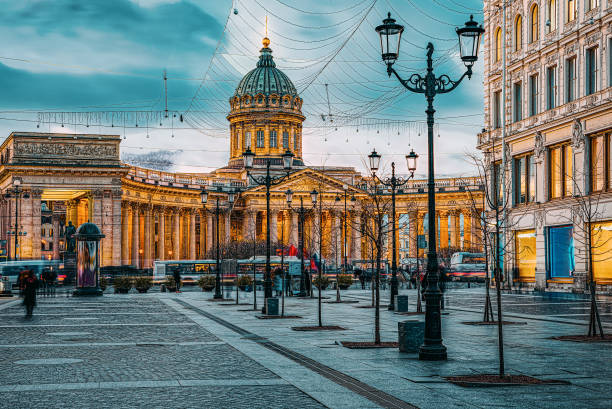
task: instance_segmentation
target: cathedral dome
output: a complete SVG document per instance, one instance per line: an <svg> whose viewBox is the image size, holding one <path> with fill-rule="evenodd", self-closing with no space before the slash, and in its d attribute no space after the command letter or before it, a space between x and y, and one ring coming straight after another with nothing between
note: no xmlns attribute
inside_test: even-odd
<svg viewBox="0 0 612 409"><path fill-rule="evenodd" d="M281 96L288 95L294 97L298 96L297 90L292 82L287 75L277 68L272 56L272 50L268 47L270 42L267 37L263 39L263 48L259 51L261 52L257 67L246 74L237 86L234 96L242 97L247 95L253 97L260 94L267 96L275 94Z"/></svg>

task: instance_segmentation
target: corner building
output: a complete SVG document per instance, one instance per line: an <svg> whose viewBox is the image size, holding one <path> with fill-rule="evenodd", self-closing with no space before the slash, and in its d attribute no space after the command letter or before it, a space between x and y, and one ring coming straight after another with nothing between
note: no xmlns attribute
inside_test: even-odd
<svg viewBox="0 0 612 409"><path fill-rule="evenodd" d="M505 22L502 11L503 2L487 0L484 4L485 24L485 129L478 136L478 147L494 165L491 180L506 178L506 190L509 206L506 238L508 242L503 261L509 283L519 287L550 291L584 292L590 279L588 265L592 257L592 273L598 292L610 293L612 289L612 142L612 4L609 0L523 0L507 1ZM502 149L502 131L505 131L505 149ZM502 151L507 155L502 162Z"/></svg>
<svg viewBox="0 0 612 409"><path fill-rule="evenodd" d="M220 244L244 240L265 239L266 230L270 229L272 241L298 246L298 215L286 207L285 192L289 188L294 192L293 205L303 200L305 206L311 207L310 191L317 189L323 202L322 218L316 211L307 216L304 227L306 251L318 252L318 225L323 229L323 255L328 265L338 266L344 258L344 239L349 262L370 258L368 243L361 233L364 221L361 205L369 199L363 185L367 180L353 168L334 166L318 167L306 166L302 158L302 100L290 79L275 66L269 40L265 37L257 67L245 75L230 98L229 125L230 157L227 165L210 173L172 173L132 166L120 161L120 137L116 135L12 132L0 148L0 189L6 193L18 180L24 193L19 199L18 223L19 243L16 253L18 259L61 259L65 249L64 228L70 220L76 226L89 220L98 225L105 236L101 245L101 266L131 265L139 269L152 268L155 260L201 260L211 256L216 243L216 217L203 209L199 193L203 187L209 191L209 206L219 198L222 211L219 220ZM477 178L437 180L440 241L439 248L480 248L481 242L474 215L465 204L472 195L479 195L483 188ZM422 234L426 208L426 181L409 181L397 199L398 245L397 251L400 257L417 257L416 236L407 232ZM282 165L282 154L289 149L294 155L292 173L283 183L272 187L270 225L266 225L266 204L265 187L249 184L241 155L248 147L255 153L253 175L263 175L269 159L273 175L285 174ZM0 238L5 240L10 258L15 254L13 238L16 198L3 196L0 202ZM355 204L344 214L344 201L336 202L336 196L344 197L345 188L349 198L356 197ZM226 194L232 190L240 193L231 209ZM347 220L346 238L342 224L345 216ZM391 258L391 245L386 255Z"/></svg>

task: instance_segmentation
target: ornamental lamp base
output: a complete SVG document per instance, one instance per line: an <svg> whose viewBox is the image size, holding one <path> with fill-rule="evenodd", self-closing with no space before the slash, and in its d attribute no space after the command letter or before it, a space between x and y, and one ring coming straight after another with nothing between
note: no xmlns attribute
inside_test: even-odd
<svg viewBox="0 0 612 409"><path fill-rule="evenodd" d="M441 345L422 345L419 350L419 360L430 361L442 361L447 360L447 350L444 345L440 344Z"/></svg>

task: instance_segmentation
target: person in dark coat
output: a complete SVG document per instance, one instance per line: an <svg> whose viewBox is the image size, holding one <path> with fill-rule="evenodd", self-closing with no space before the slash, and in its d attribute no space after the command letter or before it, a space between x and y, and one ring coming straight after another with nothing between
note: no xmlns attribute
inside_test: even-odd
<svg viewBox="0 0 612 409"><path fill-rule="evenodd" d="M180 291L181 283L181 278L180 271L177 269L176 269L173 274L174 279L176 286L176 292L178 293L182 292Z"/></svg>
<svg viewBox="0 0 612 409"><path fill-rule="evenodd" d="M28 270L25 275L23 282L23 290L24 298L23 303L26 308L26 318L31 318L33 314L33 310L36 303L36 291L39 284L37 278L31 270Z"/></svg>

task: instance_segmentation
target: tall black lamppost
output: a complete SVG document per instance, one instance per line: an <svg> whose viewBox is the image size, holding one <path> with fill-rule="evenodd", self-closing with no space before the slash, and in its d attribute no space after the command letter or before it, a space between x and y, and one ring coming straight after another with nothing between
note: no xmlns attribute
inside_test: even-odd
<svg viewBox="0 0 612 409"><path fill-rule="evenodd" d="M219 203L220 196L218 194L215 198L215 206L214 211L215 217L216 229L215 233L216 237L216 269L215 292L213 299L223 299L223 295L221 287L222 284L221 279L220 257L219 228L219 217L221 210ZM202 189L201 194L201 202L205 210L209 211L206 206L208 199L208 192L206 189ZM228 193L228 202L230 206L230 210L234 202L235 198L235 193L232 191ZM223 188L219 187L217 191L221 192Z"/></svg>
<svg viewBox="0 0 612 409"><path fill-rule="evenodd" d="M348 217L347 208L348 185L343 185L344 201L343 227L344 236L343 245L343 251L344 255L342 263L342 273L346 275L346 270L348 266L347 247L347 215ZM336 297L336 301L340 303L340 291L338 283L338 279L336 277L336 286L337 292ZM335 199L336 203L340 202L342 200L338 194ZM354 205L357 199L353 196L351 198L351 204Z"/></svg>
<svg viewBox="0 0 612 409"><path fill-rule="evenodd" d="M388 306L388 310L394 310L395 301L395 297L398 293L397 266L397 251L396 228L396 193L399 187L404 186L410 179L414 177L418 156L413 150L406 156L407 166L410 172L410 176L406 178L395 177L395 163L391 162L392 174L390 178L380 179L376 174L380 160L380 155L374 150L369 156L372 175L379 182L391 189L392 205L391 215L392 237L392 270L390 302Z"/></svg>
<svg viewBox="0 0 612 409"><path fill-rule="evenodd" d="M18 237L27 235L27 232L21 231L19 225L19 202L23 193L23 198L25 199L29 198L29 194L26 192L24 193L22 188L20 187L21 183L21 179L15 179L13 182L13 187L7 189L5 196L6 199L13 197L15 198L15 219L14 230L9 231L8 234L14 236L13 256L13 260L17 260ZM7 258L10 259L10 254L11 253L7 254Z"/></svg>
<svg viewBox="0 0 612 409"><path fill-rule="evenodd" d="M404 28L389 15L376 29L380 37L382 57L387 66L387 72L390 77L393 73L403 86L411 92L424 94L428 104L426 109L428 130L428 221L430 226L428 234L427 277L427 286L424 294L426 301L425 333L424 342L419 351L419 360L445 360L447 356L446 348L442 342L441 332L440 301L441 293L438 285L439 275L436 248L434 162L434 137L433 130L435 110L433 106L434 97L438 94L447 93L455 89L465 77L471 78L473 64L477 61L480 38L485 30L474 21L472 15L465 26L456 30L459 37L460 55L467 69L463 75L456 81L451 80L447 74L436 77L433 71L433 56L434 47L432 43L427 43L427 72L425 76L418 74L412 74L407 81L402 79L394 69L393 65L398 57L401 38Z"/></svg>
<svg viewBox="0 0 612 409"><path fill-rule="evenodd" d="M249 148L243 153L244 166L247 171L247 178L249 178L257 185L266 187L266 267L264 281L264 311L267 311L266 299L272 297L272 286L270 261L271 253L270 230L270 187L279 184L289 177L293 162L294 154L288 150L282 155L283 163L283 167L286 172L284 175L272 176L270 172L272 161L271 157L266 159L266 172L265 176L257 177L252 175L250 171L253 167L253 163L255 155Z"/></svg>
<svg viewBox="0 0 612 409"><path fill-rule="evenodd" d="M298 249L301 265L300 286L299 297L306 297L306 277L304 263L304 228L306 215L313 210L310 208L305 208L303 202L303 197L300 197L300 206L296 208L292 207L293 192L289 189L286 193L286 197L289 209L294 212L298 213L298 226L299 240ZM313 206L316 206L317 195L311 192L311 198Z"/></svg>

